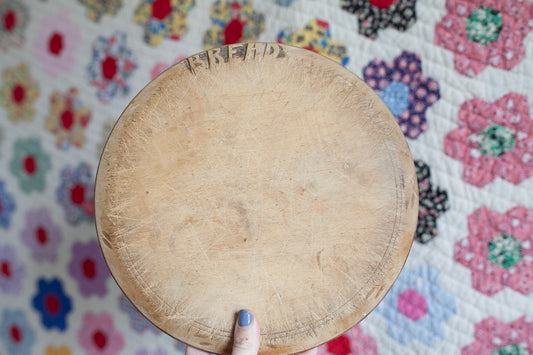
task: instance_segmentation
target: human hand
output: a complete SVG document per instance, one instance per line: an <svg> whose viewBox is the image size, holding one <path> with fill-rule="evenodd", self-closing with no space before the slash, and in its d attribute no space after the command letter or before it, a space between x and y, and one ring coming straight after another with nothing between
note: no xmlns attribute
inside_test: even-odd
<svg viewBox="0 0 533 355"><path fill-rule="evenodd" d="M241 310L239 313L234 332L234 340L232 352L232 355L257 355L258 353L260 342L260 328L257 320L254 314L247 310ZM210 353L188 346L187 347L184 355L205 355ZM316 355L317 349L315 348L301 353L297 355Z"/></svg>

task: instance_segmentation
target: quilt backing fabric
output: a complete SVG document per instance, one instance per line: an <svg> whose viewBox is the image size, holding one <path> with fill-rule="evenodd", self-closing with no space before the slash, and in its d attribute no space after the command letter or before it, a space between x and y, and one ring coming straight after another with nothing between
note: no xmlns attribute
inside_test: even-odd
<svg viewBox="0 0 533 355"><path fill-rule="evenodd" d="M320 347L320 354L533 354L533 48L533 2L526 0L231 0L0 0L0 354L119 354L158 355L183 353L185 346L155 328L126 300L110 275L99 250L94 225L93 186L100 153L113 124L136 93L170 65L201 50L225 44L250 41L278 42L303 47L335 60L363 79L387 104L404 133L415 159L420 195L419 220L414 243L405 268L384 301L365 320L345 334Z"/></svg>

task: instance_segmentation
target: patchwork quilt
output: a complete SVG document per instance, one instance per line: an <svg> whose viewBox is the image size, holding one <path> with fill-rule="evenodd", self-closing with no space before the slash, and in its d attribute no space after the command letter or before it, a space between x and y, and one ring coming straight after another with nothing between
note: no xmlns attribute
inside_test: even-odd
<svg viewBox="0 0 533 355"><path fill-rule="evenodd" d="M333 59L363 79L385 101L404 134L415 159L420 197L419 220L414 243L405 268L384 301L364 321L340 337L320 347L320 354L533 354L533 44L533 3L529 0L78 0L0 0L0 354L116 354L159 355L184 353L184 345L153 327L124 297L107 270L95 236L93 199L94 177L103 145L115 121L136 93L169 66L187 56L215 46L245 41L270 41L303 47Z"/></svg>

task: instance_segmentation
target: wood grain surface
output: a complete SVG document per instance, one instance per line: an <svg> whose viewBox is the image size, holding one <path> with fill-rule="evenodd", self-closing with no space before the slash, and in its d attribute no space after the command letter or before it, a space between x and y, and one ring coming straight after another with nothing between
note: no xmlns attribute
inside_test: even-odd
<svg viewBox="0 0 533 355"><path fill-rule="evenodd" d="M202 52L178 63L147 85L123 112L106 145L97 174L95 204L98 235L106 261L119 286L140 311L163 331L186 343L213 353L231 352L232 332L237 313L243 307L254 311L260 323L262 336L261 354L293 353L311 348L336 337L359 322L379 303L396 279L408 255L416 225L418 209L418 189L412 157L396 121L383 102L366 84L342 66L310 51L277 44L254 43L232 45Z"/></svg>

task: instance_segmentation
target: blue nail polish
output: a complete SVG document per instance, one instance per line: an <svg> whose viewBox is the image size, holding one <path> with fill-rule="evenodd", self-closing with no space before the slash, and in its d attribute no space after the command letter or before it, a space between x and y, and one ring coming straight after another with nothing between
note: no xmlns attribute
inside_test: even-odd
<svg viewBox="0 0 533 355"><path fill-rule="evenodd" d="M252 321L253 317L251 313L246 310L242 310L239 312L238 321L238 325L241 327L245 327L250 325Z"/></svg>

